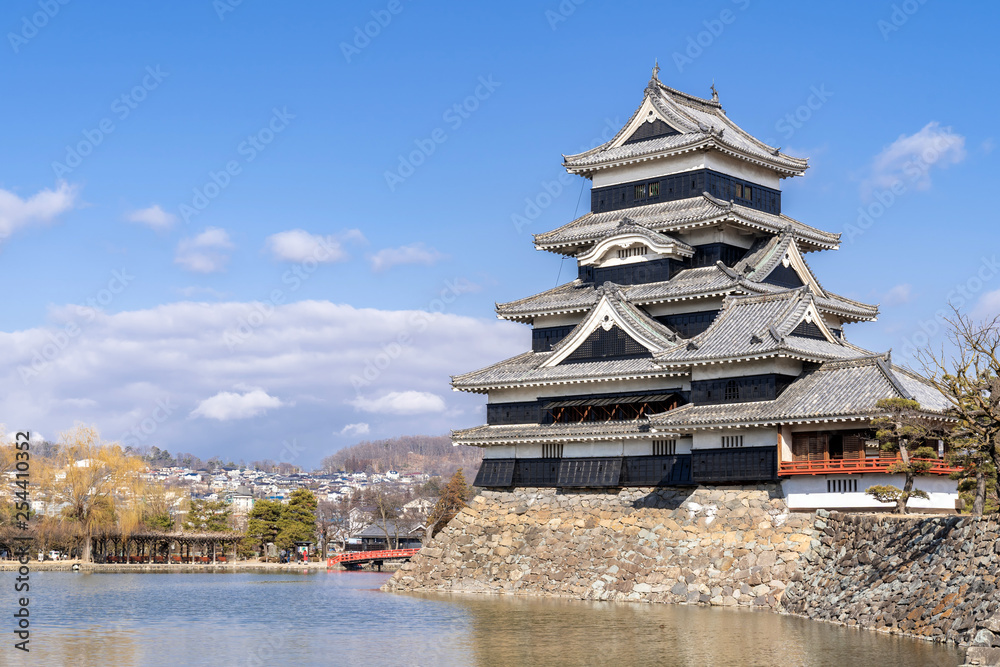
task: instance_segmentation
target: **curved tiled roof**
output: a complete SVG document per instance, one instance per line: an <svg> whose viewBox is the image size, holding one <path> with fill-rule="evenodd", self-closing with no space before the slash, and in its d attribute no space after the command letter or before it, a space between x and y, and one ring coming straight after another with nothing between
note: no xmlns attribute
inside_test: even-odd
<svg viewBox="0 0 1000 667"><path fill-rule="evenodd" d="M705 100L671 88L653 79L646 88L643 102L618 134L606 143L582 153L564 157L564 164L569 172L588 174L598 169L695 150L710 148L774 170L783 176L801 175L808 167L807 160L786 155L750 135L728 118L721 106L716 100ZM631 125L648 98L655 108L679 134L669 135L621 145L622 135Z"/></svg>
<svg viewBox="0 0 1000 667"><path fill-rule="evenodd" d="M589 382L609 382L633 379L679 376L685 373L664 369L649 358L638 358L569 363L550 367L543 367L544 362L554 354L550 351L542 353L528 352L479 370L451 377L454 389L479 393L494 389Z"/></svg>
<svg viewBox="0 0 1000 667"><path fill-rule="evenodd" d="M714 405L686 405L669 412L651 416L650 422L655 430L668 430L677 428L720 427L735 425L773 425L800 422L842 420L869 420L878 414L877 401L886 398L913 398L929 413L940 415L947 409L947 402L927 381L906 370L890 364L888 355L869 355L851 360L826 362L817 369L803 373L776 400Z"/></svg>
<svg viewBox="0 0 1000 667"><path fill-rule="evenodd" d="M793 235L805 251L838 248L841 235L823 231L783 215L768 213L737 204L722 201L706 192L699 196L619 210L597 213L590 212L554 230L533 236L536 248L573 255L580 249L596 242L618 226L624 214L637 224L662 233L674 233L724 223L728 223L776 235L784 230Z"/></svg>
<svg viewBox="0 0 1000 667"><path fill-rule="evenodd" d="M679 367L781 356L817 361L858 357L869 353L841 340L819 340L791 334L815 302L807 287L771 294L726 298L722 311L708 329L689 340L681 342L656 356L657 363L670 367Z"/></svg>
<svg viewBox="0 0 1000 667"><path fill-rule="evenodd" d="M645 226L637 224L634 220L626 215L622 217L617 226L610 228L594 240L599 244L609 239L630 235L637 235L649 242L653 246L664 246L673 245L686 255L694 254L695 250L692 246L670 235L655 231Z"/></svg>
<svg viewBox="0 0 1000 667"><path fill-rule="evenodd" d="M638 306L700 298L716 298L731 294L767 294L785 292L787 288L765 283L758 283L735 275L733 270L723 270L718 265L682 270L669 281L620 286L627 299ZM579 279L532 296L497 305L496 309L499 317L514 320L529 320L537 316L583 312L589 310L597 301L595 286ZM878 316L878 308L827 292L825 297L816 296L815 301L820 310L852 320L870 320Z"/></svg>
<svg viewBox="0 0 1000 667"><path fill-rule="evenodd" d="M487 425L452 431L451 436L454 444L478 446L523 443L580 442L612 439L616 440L650 438L649 422L645 419L631 421L545 424Z"/></svg>

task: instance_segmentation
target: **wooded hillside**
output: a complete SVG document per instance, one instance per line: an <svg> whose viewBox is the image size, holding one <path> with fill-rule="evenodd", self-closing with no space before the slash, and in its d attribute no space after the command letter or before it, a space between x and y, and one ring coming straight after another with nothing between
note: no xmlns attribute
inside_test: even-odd
<svg viewBox="0 0 1000 667"><path fill-rule="evenodd" d="M385 472L392 469L399 472L418 471L449 478L459 467L464 468L467 476L474 477L482 458L482 449L465 446L453 446L448 436L427 436L417 435L374 441L364 441L338 451L322 460L323 469L328 472L339 470Z"/></svg>

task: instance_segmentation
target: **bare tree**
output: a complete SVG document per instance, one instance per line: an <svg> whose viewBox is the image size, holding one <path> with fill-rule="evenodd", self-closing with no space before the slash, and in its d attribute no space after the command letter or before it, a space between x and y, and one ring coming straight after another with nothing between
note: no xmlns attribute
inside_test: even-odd
<svg viewBox="0 0 1000 667"><path fill-rule="evenodd" d="M944 347L938 352L928 349L921 351L918 357L925 374L949 402L952 414L957 417L956 440L963 455L961 462L975 481L973 513L980 516L985 508L988 478L995 477L995 492L1000 498L1000 476L996 475L1000 467L1000 316L985 322L977 322L953 307L954 317L947 319L950 353L946 353Z"/></svg>

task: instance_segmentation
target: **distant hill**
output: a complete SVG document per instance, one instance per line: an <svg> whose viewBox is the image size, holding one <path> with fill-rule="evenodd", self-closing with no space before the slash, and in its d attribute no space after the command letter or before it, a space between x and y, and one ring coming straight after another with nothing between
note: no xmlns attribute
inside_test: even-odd
<svg viewBox="0 0 1000 667"><path fill-rule="evenodd" d="M482 448L463 446L454 447L448 436L427 436L417 435L374 441L364 441L340 450L322 460L323 469L330 472L342 469L352 472L368 471L383 472L394 469L399 472L418 471L449 478L461 466L470 483L482 460Z"/></svg>

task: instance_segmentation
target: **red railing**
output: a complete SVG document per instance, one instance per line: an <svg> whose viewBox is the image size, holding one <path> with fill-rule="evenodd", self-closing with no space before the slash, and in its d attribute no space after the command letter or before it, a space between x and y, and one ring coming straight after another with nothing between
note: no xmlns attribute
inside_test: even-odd
<svg viewBox="0 0 1000 667"><path fill-rule="evenodd" d="M888 473L890 467L898 463L900 459L890 458L855 458L853 459L839 459L783 462L779 463L779 476L794 475L807 475L840 473L844 474L881 472ZM942 459L911 459L911 461L924 461L932 463L928 473L945 475L962 470L961 468L950 466Z"/></svg>
<svg viewBox="0 0 1000 667"><path fill-rule="evenodd" d="M410 558L420 550L417 548L410 548L408 549L403 549L357 552L344 552L335 556L328 558L327 565L331 567L336 564L358 562L373 560L382 560Z"/></svg>

